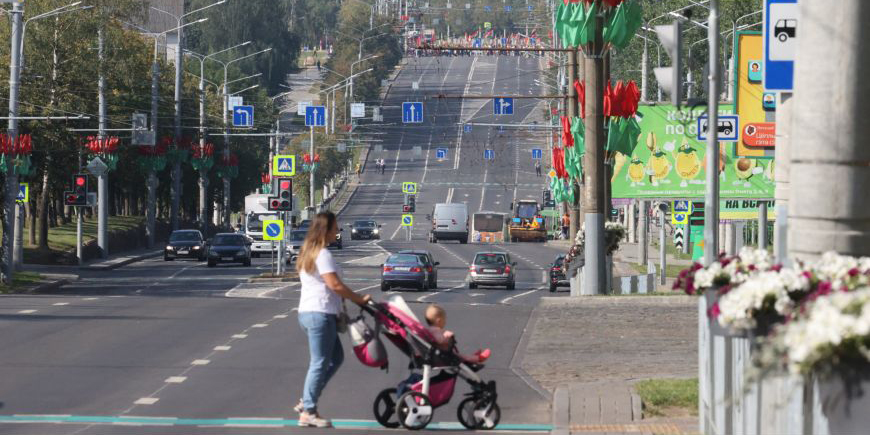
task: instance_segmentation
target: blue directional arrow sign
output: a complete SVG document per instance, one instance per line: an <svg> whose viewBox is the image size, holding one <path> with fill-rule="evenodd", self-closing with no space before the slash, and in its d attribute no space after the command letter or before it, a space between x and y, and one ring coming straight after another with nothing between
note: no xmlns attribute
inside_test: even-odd
<svg viewBox="0 0 870 435"><path fill-rule="evenodd" d="M535 8L531 5L528 5L527 8L528 11L533 11L534 9Z"/></svg>
<svg viewBox="0 0 870 435"><path fill-rule="evenodd" d="M490 149L485 149L484 152L484 159L487 160L493 160L495 155L494 150Z"/></svg>
<svg viewBox="0 0 870 435"><path fill-rule="evenodd" d="M485 11L491 11L491 6L487 5L485 5L484 8Z"/></svg>
<svg viewBox="0 0 870 435"><path fill-rule="evenodd" d="M311 127L321 127L325 126L326 122L325 123L326 110L325 106L307 106L305 114L305 125Z"/></svg>
<svg viewBox="0 0 870 435"><path fill-rule="evenodd" d="M413 224L413 215L409 214L403 214L402 217L401 225L404 226L412 226Z"/></svg>
<svg viewBox="0 0 870 435"><path fill-rule="evenodd" d="M235 106L233 109L233 127L253 127L254 123L254 106Z"/></svg>
<svg viewBox="0 0 870 435"><path fill-rule="evenodd" d="M497 97L493 99L493 115L513 115L513 98L505 97Z"/></svg>
<svg viewBox="0 0 870 435"><path fill-rule="evenodd" d="M542 159L542 149L541 149L536 148L531 150L532 152L532 159L538 160Z"/></svg>
<svg viewBox="0 0 870 435"><path fill-rule="evenodd" d="M423 123L423 102L403 102L402 106L403 112L403 123Z"/></svg>
<svg viewBox="0 0 870 435"><path fill-rule="evenodd" d="M445 159L447 155L448 150L445 148L440 148L436 149L436 158L439 159Z"/></svg>
<svg viewBox="0 0 870 435"><path fill-rule="evenodd" d="M464 133L471 133L472 131L472 125L468 124L465 124L464 127Z"/></svg>
<svg viewBox="0 0 870 435"><path fill-rule="evenodd" d="M279 220L267 220L263 222L263 240L269 241L280 240L284 238L284 228L283 221Z"/></svg>

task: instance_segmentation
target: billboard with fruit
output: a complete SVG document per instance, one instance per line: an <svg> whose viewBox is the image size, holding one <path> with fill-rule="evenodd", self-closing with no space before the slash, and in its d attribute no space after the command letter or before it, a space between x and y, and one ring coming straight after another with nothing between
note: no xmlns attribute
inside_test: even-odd
<svg viewBox="0 0 870 435"><path fill-rule="evenodd" d="M612 198L660 198L701 199L705 196L706 174L706 143L697 140L697 117L705 112L703 108L692 111L684 107L678 111L671 105L641 106L637 114L641 131L637 146L630 157L617 152L613 159ZM734 153L734 143L719 143L720 159L719 174L721 198L769 199L773 197L775 161L736 157ZM731 114L731 107L720 106L720 114Z"/></svg>

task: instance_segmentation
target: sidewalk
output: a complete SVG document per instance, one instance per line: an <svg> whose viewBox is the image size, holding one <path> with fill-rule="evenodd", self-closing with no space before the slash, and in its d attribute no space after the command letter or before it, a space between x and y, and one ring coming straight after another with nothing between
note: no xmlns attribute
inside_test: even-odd
<svg viewBox="0 0 870 435"><path fill-rule="evenodd" d="M697 310L696 299L682 296L618 296L573 298L557 297L544 297L533 313L525 338L527 342L519 365L538 385L553 395L553 434L692 434L698 431L697 417L644 417L640 397L633 391L633 383L644 379L663 378L692 378L697 376Z"/></svg>

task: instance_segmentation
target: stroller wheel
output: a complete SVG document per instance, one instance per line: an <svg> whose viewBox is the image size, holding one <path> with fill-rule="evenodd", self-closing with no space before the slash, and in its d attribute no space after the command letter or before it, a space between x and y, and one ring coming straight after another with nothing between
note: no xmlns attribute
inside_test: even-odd
<svg viewBox="0 0 870 435"><path fill-rule="evenodd" d="M425 428L431 420L433 415L433 408L427 395L414 391L410 391L405 393L400 397L396 406L396 414L401 425L410 430L417 430Z"/></svg>
<svg viewBox="0 0 870 435"><path fill-rule="evenodd" d="M395 388L389 388L381 391L377 396L374 402L374 414L377 421L383 426L389 428L397 428L401 425L396 418L396 402L395 398L396 390Z"/></svg>
<svg viewBox="0 0 870 435"><path fill-rule="evenodd" d="M479 429L483 429L487 430L494 429L498 424L500 420L500 408L494 401L485 399L477 399L473 397L469 397L460 402L457 412L457 416L461 424L468 429L472 430Z"/></svg>

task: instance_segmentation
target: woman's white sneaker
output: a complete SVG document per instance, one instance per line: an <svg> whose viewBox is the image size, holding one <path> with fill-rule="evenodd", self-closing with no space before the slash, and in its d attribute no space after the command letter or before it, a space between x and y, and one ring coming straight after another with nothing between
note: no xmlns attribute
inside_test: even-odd
<svg viewBox="0 0 870 435"><path fill-rule="evenodd" d="M310 414L307 412L301 412L298 422L298 426L303 427L330 428L333 426L330 420L322 418L316 414Z"/></svg>

